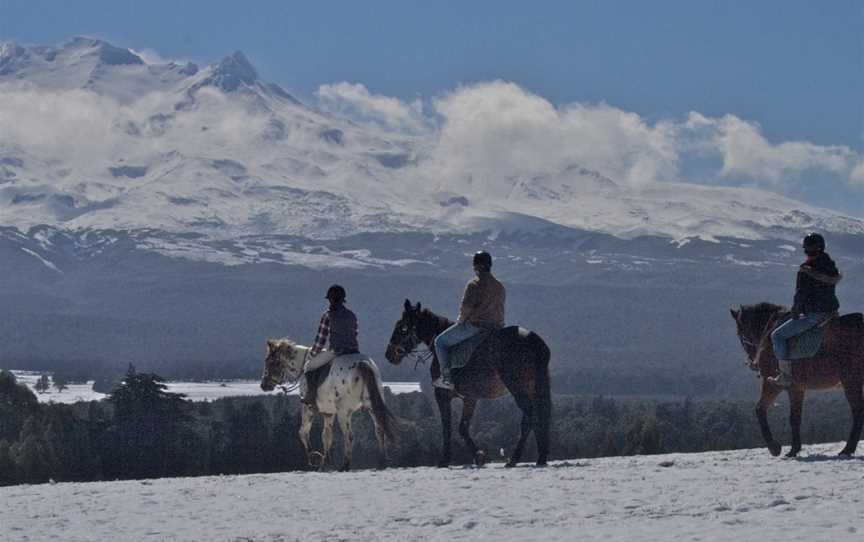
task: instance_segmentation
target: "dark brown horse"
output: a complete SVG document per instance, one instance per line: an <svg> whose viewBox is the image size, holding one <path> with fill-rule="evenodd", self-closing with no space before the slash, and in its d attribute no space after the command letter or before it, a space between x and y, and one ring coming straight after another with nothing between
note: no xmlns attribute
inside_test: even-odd
<svg viewBox="0 0 864 542"><path fill-rule="evenodd" d="M795 457L801 450L800 428L804 396L807 389L826 389L842 386L852 412L852 426L846 445L839 455L850 456L855 453L864 421L864 400L861 395L864 384L864 321L861 314L857 313L833 319L826 326L825 338L821 349L814 357L795 361L793 365L793 386L788 389L790 400L790 423L792 431L792 446L786 457ZM778 364L771 341L771 332L792 316L786 307L762 302L757 305L741 306L739 310L732 309L731 313L736 322L739 339L750 360L750 368L758 372L763 381L761 395L756 411L764 439L772 455L777 456L781 453L781 446L773 438L767 419L767 410L783 390L767 380L778 373Z"/></svg>
<svg viewBox="0 0 864 542"><path fill-rule="evenodd" d="M448 466L451 460L451 401L458 396L463 400L462 416L459 425L459 433L473 453L475 464L482 465L486 454L476 446L470 435L470 423L478 399L493 399L510 392L523 414L520 437L506 464L512 467L519 461L528 435L534 429L538 452L537 465L545 465L548 457L551 404L549 369L550 351L545 342L536 333L514 326L495 332L479 346L463 369L453 372L454 391L435 387L435 395L442 421L443 448L439 466ZM432 349L434 338L450 326L452 322L406 300L401 318L396 323L385 356L392 364L399 364L407 354L412 353L421 343ZM440 377L440 366L434 357L430 368L432 380Z"/></svg>

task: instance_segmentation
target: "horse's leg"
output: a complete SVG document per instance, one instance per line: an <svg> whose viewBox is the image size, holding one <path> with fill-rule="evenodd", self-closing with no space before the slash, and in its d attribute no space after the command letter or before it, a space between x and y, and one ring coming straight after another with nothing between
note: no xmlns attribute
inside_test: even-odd
<svg viewBox="0 0 864 542"><path fill-rule="evenodd" d="M537 460L537 466L543 466L547 465L550 445L551 415L552 406L551 395L551 386L547 362L542 364L536 369L535 392L535 421L534 429L538 455Z"/></svg>
<svg viewBox="0 0 864 542"><path fill-rule="evenodd" d="M774 439L769 426L767 416L767 411L781 391L781 389L769 383L763 379L761 396L756 407L756 415L759 422L763 437L772 455L776 457L781 453L781 447Z"/></svg>
<svg viewBox="0 0 864 542"><path fill-rule="evenodd" d="M310 467L313 466L309 452L309 438L314 419L315 414L314 410L303 404L301 411L301 424L298 433L306 455L307 463Z"/></svg>
<svg viewBox="0 0 864 542"><path fill-rule="evenodd" d="M514 467L519 462L527 439L531 431L533 423L532 419L533 413L533 402L527 396L520 394L514 394L514 398L523 415L521 423L521 429L520 436L515 448L512 453L505 466L508 467Z"/></svg>
<svg viewBox="0 0 864 542"><path fill-rule="evenodd" d="M387 437L384 428L379 425L378 421L370 407L365 407L365 410L368 412L373 424L379 452L378 469L383 471L387 466L388 460Z"/></svg>
<svg viewBox="0 0 864 542"><path fill-rule="evenodd" d="M801 436L800 432L805 392L803 388L789 388L790 408L790 422L792 437L792 443L790 451L785 456L791 458L797 456L801 449Z"/></svg>
<svg viewBox="0 0 864 542"><path fill-rule="evenodd" d="M864 397L862 397L862 383L860 379L855 379L851 382L844 382L844 391L852 412L853 421L849 437L845 446L839 455L844 456L851 456L855 453L861 434L864 423Z"/></svg>
<svg viewBox="0 0 864 542"><path fill-rule="evenodd" d="M341 409L338 415L338 420L344 443L344 459L339 471L349 471L352 459L353 443L353 438L351 426L351 420L353 412Z"/></svg>
<svg viewBox="0 0 864 542"><path fill-rule="evenodd" d="M451 394L449 390L436 387L435 392L435 397L439 410L442 427L442 454L439 460L438 467L448 467L451 460Z"/></svg>
<svg viewBox="0 0 864 542"><path fill-rule="evenodd" d="M472 398L470 399L463 399L463 407L458 430L460 435L471 451L475 465L482 466L485 462L485 453L477 447L470 435L470 424L476 408L477 400Z"/></svg>
<svg viewBox="0 0 864 542"><path fill-rule="evenodd" d="M333 430L334 414L322 414L323 418L322 438L323 448L323 455L320 470L325 470L325 469L329 462L330 456L329 456L332 445L333 437Z"/></svg>

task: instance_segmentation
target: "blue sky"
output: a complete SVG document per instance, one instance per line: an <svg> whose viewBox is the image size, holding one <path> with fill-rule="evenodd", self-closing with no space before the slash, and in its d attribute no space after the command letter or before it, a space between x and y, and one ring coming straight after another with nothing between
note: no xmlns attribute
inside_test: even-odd
<svg viewBox="0 0 864 542"><path fill-rule="evenodd" d="M498 79L510 81L558 106L574 103L607 103L653 122L669 118L683 120L691 110L713 119L729 114L758 125L764 138L771 143L802 141L822 146L844 146L861 155L864 120L864 63L862 59L864 8L856 1L635 1L557 1L528 3L508 0L459 2L381 1L359 2L217 1L172 1L48 2L40 0L0 0L0 39L32 44L54 44L80 34L102 37L120 46L157 51L161 56L209 62L239 49L245 52L266 79L277 82L308 100L322 84L344 81L362 83L371 93L410 101L416 98L432 99L461 85ZM836 178L791 186L784 192L864 216L864 204L849 201L847 188L826 192Z"/></svg>

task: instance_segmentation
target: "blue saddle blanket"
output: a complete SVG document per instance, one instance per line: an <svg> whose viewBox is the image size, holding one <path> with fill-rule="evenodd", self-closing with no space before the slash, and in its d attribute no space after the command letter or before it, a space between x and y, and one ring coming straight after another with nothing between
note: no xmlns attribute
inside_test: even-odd
<svg viewBox="0 0 864 542"><path fill-rule="evenodd" d="M490 336L492 332L484 330L464 341L455 345L449 353L449 359L451 370L460 369L466 366L477 348Z"/></svg>
<svg viewBox="0 0 864 542"><path fill-rule="evenodd" d="M823 322L786 341L790 350L788 350L789 359L801 359L814 357L819 351L822 345L827 325Z"/></svg>

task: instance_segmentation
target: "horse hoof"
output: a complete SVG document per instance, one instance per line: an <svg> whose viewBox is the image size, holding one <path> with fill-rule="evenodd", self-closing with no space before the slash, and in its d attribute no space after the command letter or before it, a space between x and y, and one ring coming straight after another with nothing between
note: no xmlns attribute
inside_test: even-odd
<svg viewBox="0 0 864 542"><path fill-rule="evenodd" d="M479 467L481 467L485 465L486 461L486 456L485 452L481 451L477 451L475 454L474 459L474 464Z"/></svg>
<svg viewBox="0 0 864 542"><path fill-rule="evenodd" d="M341 472L346 472L350 471L350 464L348 463L346 463L342 465L339 470Z"/></svg>
<svg viewBox="0 0 864 542"><path fill-rule="evenodd" d="M536 463L536 467L544 467L548 466L548 464L546 460L538 460Z"/></svg>
<svg viewBox="0 0 864 542"><path fill-rule="evenodd" d="M775 443L770 443L768 446L770 452L772 456L777 457L781 454L782 448L779 444Z"/></svg>
<svg viewBox="0 0 864 542"><path fill-rule="evenodd" d="M855 453L845 449L838 453L838 457L843 458L851 458L854 454Z"/></svg>
<svg viewBox="0 0 864 542"><path fill-rule="evenodd" d="M450 462L449 461L445 461L441 460L443 461L439 461L437 465L438 468L447 468L450 466Z"/></svg>
<svg viewBox="0 0 864 542"><path fill-rule="evenodd" d="M791 450L784 456L787 458L795 458L798 456L798 452L796 451L791 451Z"/></svg>

